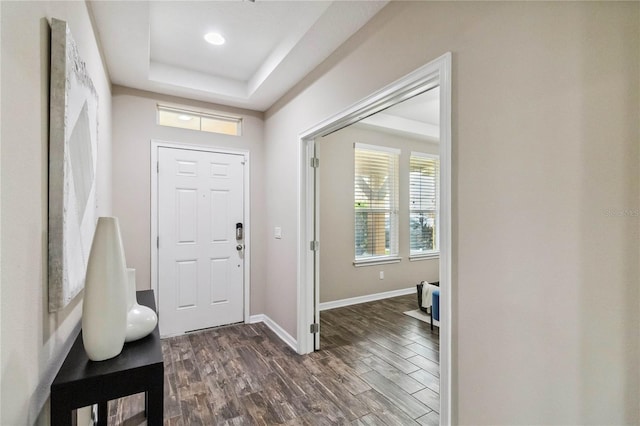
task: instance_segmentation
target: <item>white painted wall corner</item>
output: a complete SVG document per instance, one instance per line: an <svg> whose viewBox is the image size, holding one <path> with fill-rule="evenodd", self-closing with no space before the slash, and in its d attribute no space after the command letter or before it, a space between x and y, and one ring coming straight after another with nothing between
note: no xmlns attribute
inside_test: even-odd
<svg viewBox="0 0 640 426"><path fill-rule="evenodd" d="M251 315L249 319L250 324L258 323L262 322L270 329L284 342L293 350L297 353L297 340L294 338L287 332L278 324L265 314L259 314L257 315Z"/></svg>

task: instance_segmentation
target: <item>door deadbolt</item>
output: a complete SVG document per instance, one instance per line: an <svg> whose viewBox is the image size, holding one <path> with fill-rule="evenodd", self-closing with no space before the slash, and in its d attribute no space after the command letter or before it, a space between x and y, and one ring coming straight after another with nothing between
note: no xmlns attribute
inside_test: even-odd
<svg viewBox="0 0 640 426"><path fill-rule="evenodd" d="M243 245L239 244L236 246L236 250L238 251L242 251L243 249Z"/></svg>

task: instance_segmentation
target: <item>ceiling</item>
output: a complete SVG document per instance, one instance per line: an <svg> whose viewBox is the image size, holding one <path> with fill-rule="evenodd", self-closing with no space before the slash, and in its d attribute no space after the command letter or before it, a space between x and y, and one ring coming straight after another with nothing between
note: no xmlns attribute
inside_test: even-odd
<svg viewBox="0 0 640 426"><path fill-rule="evenodd" d="M238 0L218 1L108 1L90 0L89 4L111 80L115 84L193 99L262 111L266 110L384 7L387 1L281 1L259 0L254 2ZM220 33L227 40L223 46L215 46L206 42L202 36L213 31Z"/></svg>
<svg viewBox="0 0 640 426"><path fill-rule="evenodd" d="M439 142L440 98L439 100L440 90L439 86L428 91L420 94L364 119L357 123L358 126L383 131L389 133L403 135L433 142Z"/></svg>

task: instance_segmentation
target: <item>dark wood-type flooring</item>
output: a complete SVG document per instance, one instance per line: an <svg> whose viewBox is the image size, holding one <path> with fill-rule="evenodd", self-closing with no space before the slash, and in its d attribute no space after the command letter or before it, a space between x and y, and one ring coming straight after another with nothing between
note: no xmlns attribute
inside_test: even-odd
<svg viewBox="0 0 640 426"><path fill-rule="evenodd" d="M300 357L263 324L237 325L212 329L164 340L165 382L164 425L327 425L340 424L363 425L382 425L439 424L439 336L436 328L431 332L428 324L407 316L401 312L417 308L416 295L409 295L321 312L321 351ZM109 425L145 425L143 393L109 402Z"/></svg>

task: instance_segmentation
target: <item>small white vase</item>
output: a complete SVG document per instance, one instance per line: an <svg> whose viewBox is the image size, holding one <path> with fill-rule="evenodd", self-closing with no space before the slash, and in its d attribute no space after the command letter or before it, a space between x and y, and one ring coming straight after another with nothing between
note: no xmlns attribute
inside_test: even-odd
<svg viewBox="0 0 640 426"><path fill-rule="evenodd" d="M82 333L85 350L90 360L95 361L101 361L115 357L121 352L125 341L127 314L127 290L126 262L117 217L100 217L98 220L89 256L85 283L82 320Z"/></svg>
<svg viewBox="0 0 640 426"><path fill-rule="evenodd" d="M141 339L151 333L157 325L158 318L156 313L148 307L139 305L136 298L136 290L135 269L127 268L128 282L128 293L127 302L128 310L125 342L129 342Z"/></svg>

